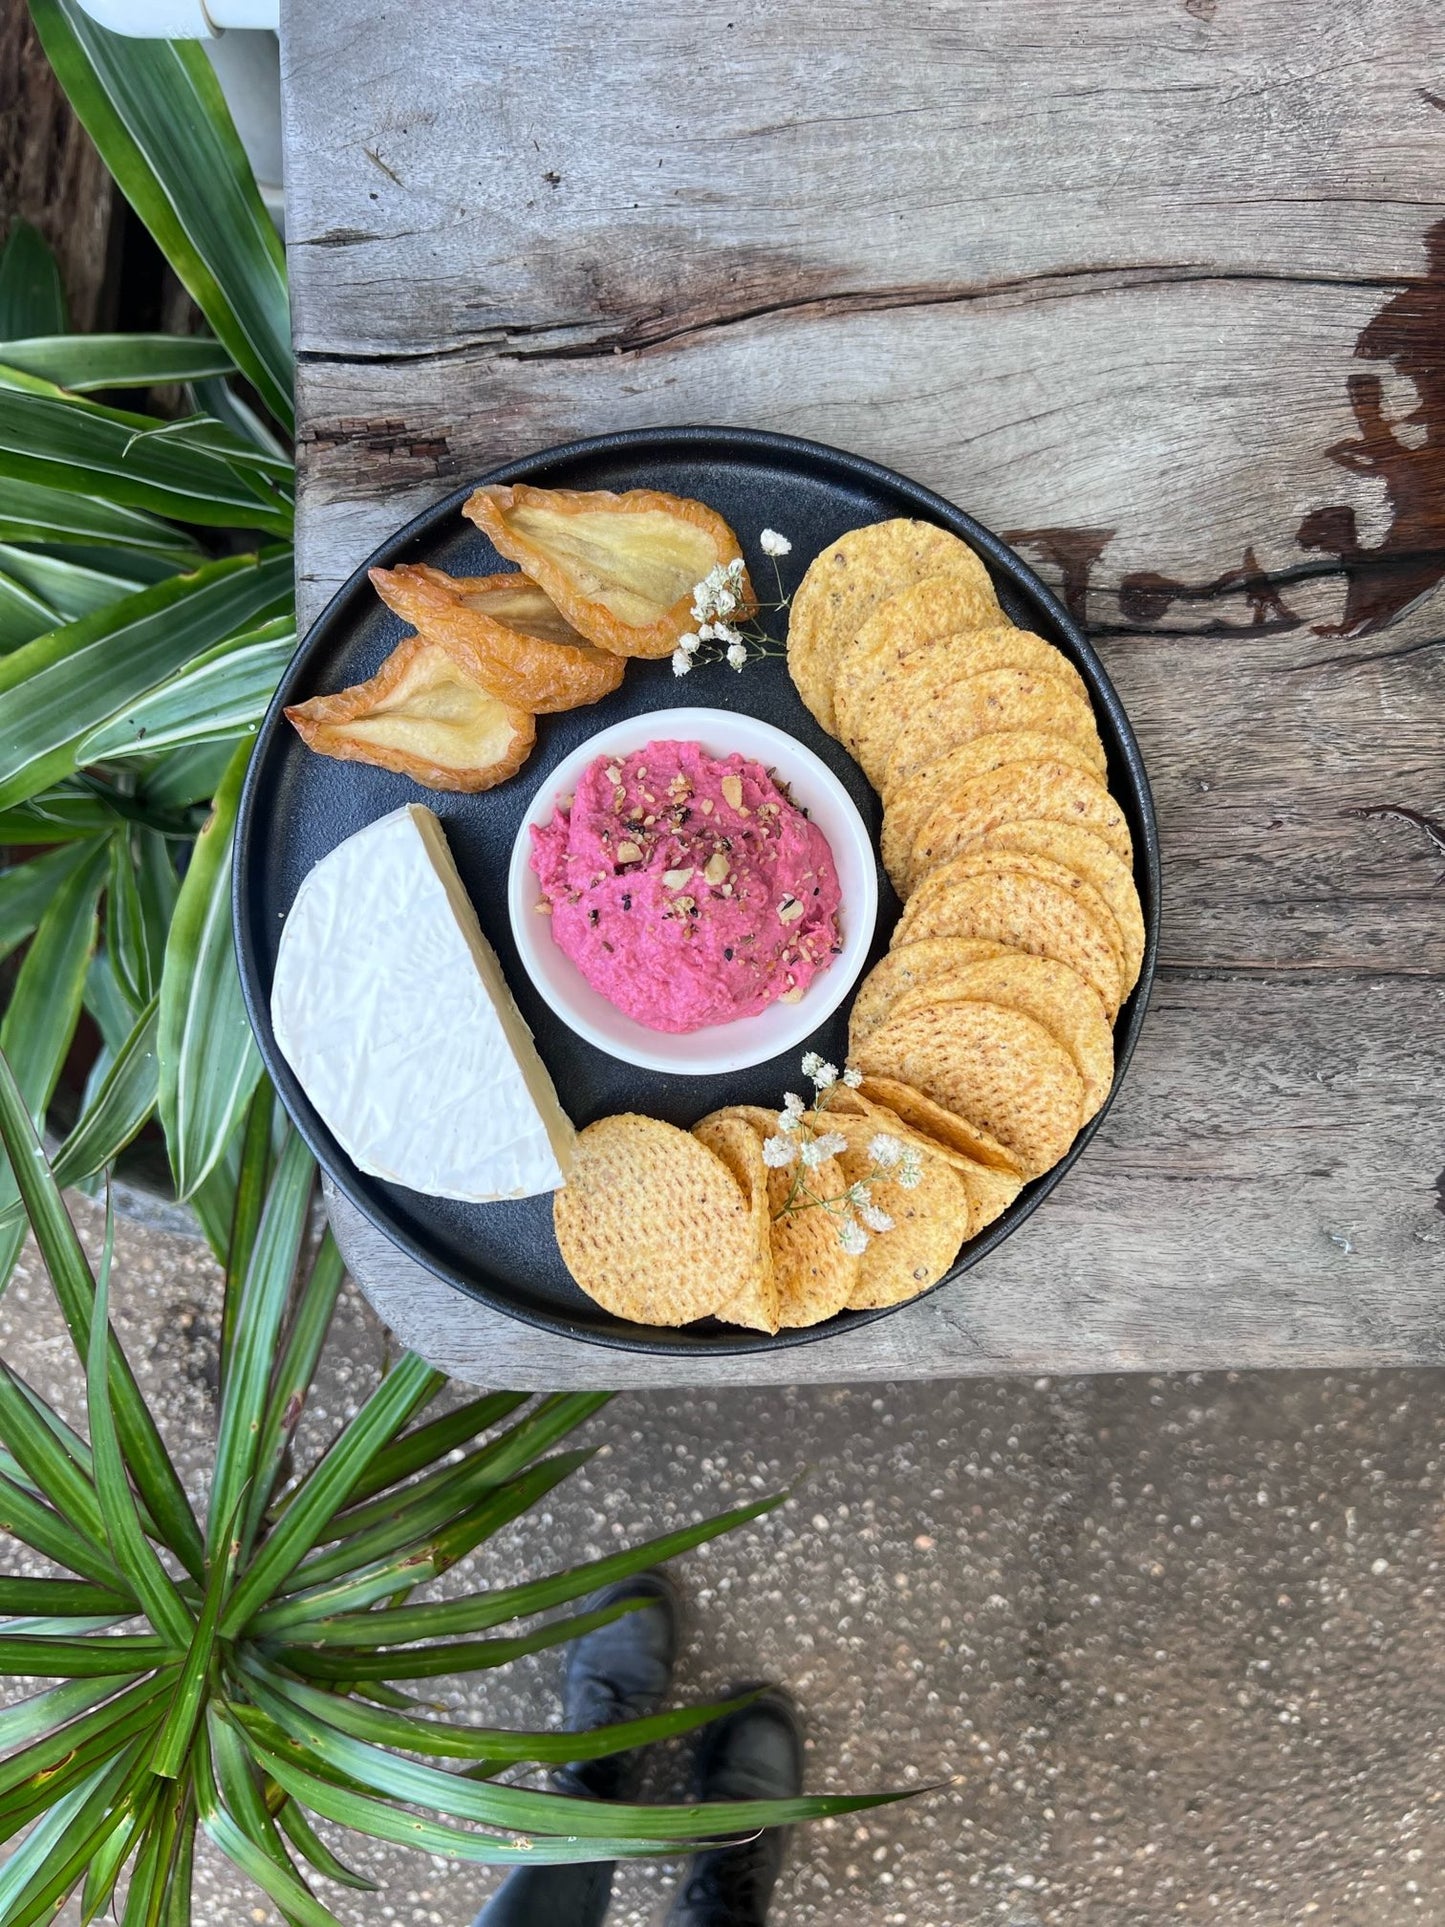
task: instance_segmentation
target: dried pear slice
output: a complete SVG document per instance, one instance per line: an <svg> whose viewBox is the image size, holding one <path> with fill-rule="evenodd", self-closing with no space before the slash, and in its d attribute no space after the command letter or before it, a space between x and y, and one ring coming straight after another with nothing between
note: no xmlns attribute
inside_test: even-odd
<svg viewBox="0 0 1445 1927"><path fill-rule="evenodd" d="M394 570L371 569L369 579L386 605L430 639L467 653L481 679L502 700L537 714L558 712L593 703L620 686L626 663L610 652L595 648L576 632L542 589L518 572L459 579L426 565L402 565Z"/></svg>
<svg viewBox="0 0 1445 1927"><path fill-rule="evenodd" d="M735 534L720 516L700 502L646 489L621 493L548 490L522 485L483 485L465 503L463 513L483 531L501 555L518 564L545 592L585 639L618 655L660 658L669 655L690 625L694 588L714 567L742 558ZM744 572L737 615L745 615L754 607L753 591Z"/></svg>
<svg viewBox="0 0 1445 1927"><path fill-rule="evenodd" d="M474 792L492 788L518 771L536 742L533 714L499 699L449 648L419 634L404 641L367 682L287 708L285 713L310 749L338 759L365 762L406 775L433 789Z"/></svg>

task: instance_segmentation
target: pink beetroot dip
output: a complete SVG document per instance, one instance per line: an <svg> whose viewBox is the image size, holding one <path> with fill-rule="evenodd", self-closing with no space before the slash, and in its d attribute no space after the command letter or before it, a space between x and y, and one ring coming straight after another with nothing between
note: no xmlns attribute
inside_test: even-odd
<svg viewBox="0 0 1445 1927"><path fill-rule="evenodd" d="M654 1030L680 1034L757 1013L779 998L797 999L839 949L840 886L832 853L823 834L761 765L738 754L714 758L694 742L662 741L623 757L600 756L586 769L569 807L558 807L546 826L534 826L531 862L550 910L553 937L590 984L626 1015Z"/></svg>

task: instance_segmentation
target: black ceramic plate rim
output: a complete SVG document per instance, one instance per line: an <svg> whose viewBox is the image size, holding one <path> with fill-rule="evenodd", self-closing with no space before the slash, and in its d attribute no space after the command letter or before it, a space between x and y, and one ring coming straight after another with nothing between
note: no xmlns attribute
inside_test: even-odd
<svg viewBox="0 0 1445 1927"><path fill-rule="evenodd" d="M464 1276L443 1263L361 1185L357 1171L328 1132L275 1043L251 938L245 901L261 756L254 753L243 786L233 852L232 889L233 924L244 1005L265 1067L301 1136L342 1196L404 1253L456 1291L530 1325L612 1349L678 1355L731 1356L825 1341L918 1303L973 1268L1029 1218L1078 1160L1112 1107L1137 1043L1152 989L1157 953L1160 900L1160 866L1157 821L1143 757L1123 706L1083 629L1016 552L954 503L884 465L806 438L747 428L676 426L621 431L562 444L510 462L465 483L401 527L362 562L335 592L291 658L255 737L257 752L278 725L315 653L373 567L386 567L416 539L451 521L476 486L526 480L545 487L548 470L594 456L629 454L640 462L670 453L774 457L781 467L815 462L907 500L913 512L961 536L1022 594L1046 611L1085 675L1093 701L1108 719L1138 815L1134 872L1144 880L1145 954L1123 1027L1115 1034L1115 1075L1109 1094L1057 1165L1027 1186L993 1225L967 1245L959 1260L935 1285L902 1304L843 1313L819 1325L765 1334L732 1327L713 1332L622 1324L599 1328L533 1310L509 1298L505 1286L488 1275Z"/></svg>

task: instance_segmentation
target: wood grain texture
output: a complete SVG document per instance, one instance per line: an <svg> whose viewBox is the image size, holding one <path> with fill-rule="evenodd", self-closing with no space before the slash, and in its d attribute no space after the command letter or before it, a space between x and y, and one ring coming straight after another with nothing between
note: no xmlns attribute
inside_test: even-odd
<svg viewBox="0 0 1445 1927"><path fill-rule="evenodd" d="M529 449L604 429L669 422L745 422L828 440L904 469L1011 537L1090 625L1142 741L1159 808L1165 873L1163 976L1119 1112L1041 1214L965 1283L860 1335L708 1373L759 1380L961 1371L1436 1360L1445 1125L1435 1104L1445 973L1445 639L1438 585L1445 576L1445 16L1422 0L1356 1L1303 20L1294 6L1044 0L1026 10L884 0L749 0L712 17L674 3L409 9L369 0L345 13L290 0L284 39L291 270L300 356L303 620L384 534L461 479ZM524 1383L665 1383L678 1369L571 1346L489 1317L387 1259L340 1217L368 1289L400 1332L464 1375Z"/></svg>

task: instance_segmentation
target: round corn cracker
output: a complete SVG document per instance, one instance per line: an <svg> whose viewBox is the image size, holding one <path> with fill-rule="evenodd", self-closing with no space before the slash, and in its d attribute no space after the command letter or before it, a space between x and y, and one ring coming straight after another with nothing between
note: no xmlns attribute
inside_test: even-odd
<svg viewBox="0 0 1445 1927"><path fill-rule="evenodd" d="M1094 1115L1107 1096L1113 1080L1114 1059L1112 1030L1098 994L1067 965L1023 951L1010 951L1002 956L976 961L930 978L924 985L902 992L888 1009L888 1020L934 1004L983 1000L1019 1010L1043 1026L1067 1051L1082 1079L1084 1095L1083 1122Z"/></svg>
<svg viewBox="0 0 1445 1927"><path fill-rule="evenodd" d="M949 636L1006 625L987 575L980 564L978 573L946 570L924 576L881 603L843 646L834 667L833 700L839 738L861 763L858 731L875 696L875 681L870 668L875 665L884 675L897 670L903 660L929 655L934 647ZM889 704L887 714L898 714Z"/></svg>
<svg viewBox="0 0 1445 1927"><path fill-rule="evenodd" d="M771 1259L779 1300L779 1322L783 1328L810 1326L831 1317L846 1306L857 1279L859 1258L845 1251L839 1240L839 1217L817 1205L782 1214L794 1189L798 1171L795 1165L767 1169ZM822 1197L840 1196L845 1186L840 1168L832 1157L822 1160L809 1175L809 1187ZM779 1134L778 1115L761 1107L740 1105L729 1107L732 1115L746 1121L761 1140Z"/></svg>
<svg viewBox="0 0 1445 1927"><path fill-rule="evenodd" d="M981 937L1067 964L1097 992L1112 1022L1124 995L1122 954L1074 893L1037 874L1013 870L973 870L953 876L950 866L930 877L910 902L892 938L898 947L925 938L948 936Z"/></svg>
<svg viewBox="0 0 1445 1927"><path fill-rule="evenodd" d="M1100 780L1061 763L1010 763L965 780L935 798L934 808L916 834L910 859L911 884L915 889L927 868L958 852L969 839L1007 823L1029 820L1045 820L1079 824L1103 839L1125 863L1133 864L1132 840L1122 811Z"/></svg>
<svg viewBox="0 0 1445 1927"><path fill-rule="evenodd" d="M890 603L844 648L835 679L835 705L842 740L864 769L883 766L901 719L946 697L960 680L995 669L1020 668L1057 680L1084 703L1090 702L1087 687L1074 665L1055 646L1039 636L1006 623L956 633L912 646L878 641L870 632L891 607Z"/></svg>
<svg viewBox="0 0 1445 1927"><path fill-rule="evenodd" d="M753 1205L724 1163L692 1134L638 1113L603 1117L578 1134L572 1175L554 1197L554 1228L563 1260L580 1288L613 1315L641 1324L675 1326L690 1323L746 1290L754 1279L758 1258Z"/></svg>
<svg viewBox="0 0 1445 1927"><path fill-rule="evenodd" d="M981 735L1016 729L1032 729L1066 736L1082 748L1102 777L1107 764L1089 703L1056 678L1023 668L997 668L962 678L927 707L909 712L890 744L883 764L865 768L886 802L960 744Z"/></svg>
<svg viewBox="0 0 1445 1927"><path fill-rule="evenodd" d="M1084 1086L1066 1050L1037 1021L1012 1008L981 1002L932 1006L892 1018L873 1034L858 1057L864 1074L905 1082L966 1122L979 1125L1014 1154L1026 1177L1037 1177L1063 1157L1082 1123Z"/></svg>
<svg viewBox="0 0 1445 1927"><path fill-rule="evenodd" d="M1001 825L980 835L970 847L1027 851L1063 864L1089 883L1108 905L1120 929L1125 967L1124 988L1126 996L1138 980L1145 949L1145 930L1141 904L1131 868L1096 832L1081 825L1034 819Z"/></svg>
<svg viewBox="0 0 1445 1927"><path fill-rule="evenodd" d="M971 1206L961 1177L942 1156L924 1153L920 1158L921 1178L911 1189L881 1176L870 1183L870 1203L893 1220L892 1229L873 1233L859 1260L859 1274L848 1303L848 1309L872 1309L904 1302L942 1279L970 1233ZM847 1149L836 1154L846 1184L868 1179L878 1167L869 1149L880 1128L865 1115L844 1114L831 1105L817 1121L818 1130L832 1130L847 1139Z"/></svg>
<svg viewBox="0 0 1445 1927"><path fill-rule="evenodd" d="M778 1290L772 1267L767 1172L763 1159L760 1137L747 1118L729 1107L707 1115L692 1127L692 1133L726 1165L751 1205L757 1269L743 1290L717 1307L713 1315L723 1321L769 1332L779 1329Z"/></svg>
<svg viewBox="0 0 1445 1927"><path fill-rule="evenodd" d="M802 700L826 731L837 733L833 702L834 670L840 651L880 604L923 577L949 571L974 580L981 595L997 606L986 568L969 546L947 531L923 522L900 517L851 530L820 552L809 567L791 605L787 643L788 668Z"/></svg>
<svg viewBox="0 0 1445 1927"><path fill-rule="evenodd" d="M1069 738L1031 730L998 731L968 740L893 797L884 813L880 850L886 870L900 895L906 896L912 886L911 853L915 837L940 800L960 783L1007 764L1034 762L1062 764L1093 775L1096 769L1087 751Z"/></svg>
<svg viewBox="0 0 1445 1927"><path fill-rule="evenodd" d="M849 1020L850 1054L882 1021L896 998L949 969L985 958L1011 954L1004 945L980 939L940 938L901 946L885 953L864 977L856 993Z"/></svg>
<svg viewBox="0 0 1445 1927"><path fill-rule="evenodd" d="M830 1109L849 1104L873 1118L876 1128L912 1143L926 1153L944 1157L963 1180L971 1206L970 1237L997 1219L1019 1194L1024 1180L1010 1156L994 1140L987 1140L1000 1163L983 1163L960 1147L965 1144L978 1145L983 1134L912 1088L895 1080L865 1078L860 1087L841 1096Z"/></svg>
<svg viewBox="0 0 1445 1927"><path fill-rule="evenodd" d="M1123 939L1114 915L1101 895L1070 867L1031 852L992 847L981 837L946 861L928 871L912 901L943 890L964 877L987 874L1018 874L1039 877L1065 892L1084 910L1117 957L1122 985L1124 960Z"/></svg>

